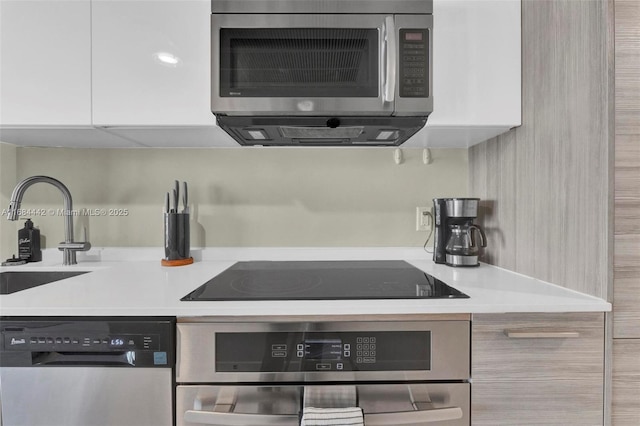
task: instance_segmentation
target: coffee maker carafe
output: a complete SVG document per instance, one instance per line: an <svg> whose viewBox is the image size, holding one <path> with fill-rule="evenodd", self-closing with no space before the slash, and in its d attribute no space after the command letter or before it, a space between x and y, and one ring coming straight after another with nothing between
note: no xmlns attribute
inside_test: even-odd
<svg viewBox="0 0 640 426"><path fill-rule="evenodd" d="M477 216L479 198L441 198L433 200L434 204L435 222L434 253L433 258L435 262L452 266L478 266L479 247L486 247L486 237L481 227L473 223ZM478 246L474 233L478 234L480 242Z"/></svg>

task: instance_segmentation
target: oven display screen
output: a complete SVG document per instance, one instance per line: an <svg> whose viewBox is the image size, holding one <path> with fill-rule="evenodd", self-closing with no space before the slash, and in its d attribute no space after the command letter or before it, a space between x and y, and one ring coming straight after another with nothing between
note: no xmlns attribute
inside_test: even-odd
<svg viewBox="0 0 640 426"><path fill-rule="evenodd" d="M342 360L342 341L338 339L312 339L304 341L304 355L305 359L318 360Z"/></svg>

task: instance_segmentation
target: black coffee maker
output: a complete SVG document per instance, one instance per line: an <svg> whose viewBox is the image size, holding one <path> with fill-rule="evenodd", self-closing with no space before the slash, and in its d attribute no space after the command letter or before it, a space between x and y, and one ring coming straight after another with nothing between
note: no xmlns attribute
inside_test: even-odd
<svg viewBox="0 0 640 426"><path fill-rule="evenodd" d="M434 217L435 227L433 260L437 263L453 266L478 266L479 247L486 247L486 237L483 230L473 222L477 217L479 198L435 198L434 203ZM480 245L476 244L475 232L480 236Z"/></svg>

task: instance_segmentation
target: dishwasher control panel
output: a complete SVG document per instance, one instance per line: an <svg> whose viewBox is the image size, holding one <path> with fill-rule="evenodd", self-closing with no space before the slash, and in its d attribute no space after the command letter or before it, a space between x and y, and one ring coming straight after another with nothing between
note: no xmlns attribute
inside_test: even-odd
<svg viewBox="0 0 640 426"><path fill-rule="evenodd" d="M127 366L166 366L173 362L175 349L174 336L175 323L173 319L162 320L154 319L122 319L118 318L86 319L69 318L59 319L9 319L1 318L0 323L0 353L3 359L0 365L19 366L30 360L31 364L54 365L105 363L107 365L118 365L121 359Z"/></svg>
<svg viewBox="0 0 640 426"><path fill-rule="evenodd" d="M75 335L71 333L55 335L44 332L32 332L14 331L10 329L3 332L4 349L8 351L64 351L69 350L85 352L103 352L129 350L157 350L161 336L155 334L115 334L107 335L103 333L90 334L90 332Z"/></svg>

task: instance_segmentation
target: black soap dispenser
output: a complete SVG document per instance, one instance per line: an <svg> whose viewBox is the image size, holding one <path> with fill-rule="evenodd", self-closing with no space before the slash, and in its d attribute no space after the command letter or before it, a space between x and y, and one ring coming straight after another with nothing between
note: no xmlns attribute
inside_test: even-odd
<svg viewBox="0 0 640 426"><path fill-rule="evenodd" d="M39 229L35 228L31 219L27 219L24 227L18 231L18 237L19 241L18 248L19 258L28 262L36 262L42 260L40 233Z"/></svg>

